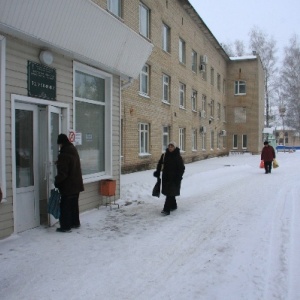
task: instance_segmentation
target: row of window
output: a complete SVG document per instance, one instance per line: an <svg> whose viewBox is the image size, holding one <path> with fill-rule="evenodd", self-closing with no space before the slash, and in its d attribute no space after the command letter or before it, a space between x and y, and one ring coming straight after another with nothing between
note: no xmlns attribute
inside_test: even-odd
<svg viewBox="0 0 300 300"><path fill-rule="evenodd" d="M146 64L143 68L140 74L140 89L139 94L145 97L150 97L150 66ZM164 74L162 74L162 102L167 103L165 104L170 104L171 98L171 76ZM202 95L200 110L200 116L205 118L208 112L210 117L215 118L215 102L216 101L212 100L208 103L205 95ZM186 109L186 86L183 82L179 82L179 95L178 104L181 109ZM198 92L192 88L191 95L191 108L193 112L198 112ZM225 121L226 109L227 108L223 107L223 115L222 112L221 103L218 102L216 105L217 112L216 117ZM207 107L207 106L209 106L209 112Z"/></svg>
<svg viewBox="0 0 300 300"><path fill-rule="evenodd" d="M139 133L139 155L150 155L150 123L138 123L139 129L138 128ZM194 128L191 131L191 151L198 151L198 143L199 139L198 136L200 136L201 147L202 151L207 149L207 141L208 137L206 131L201 127L199 131ZM215 134L216 136L216 148L220 149L226 145L223 141L224 136L212 130L210 133L210 146L209 144L211 150L215 149ZM179 128L178 137L178 146L183 152L187 150L186 147L187 134L185 128ZM168 126L162 126L162 151L165 151L170 141L170 134L171 128Z"/></svg>

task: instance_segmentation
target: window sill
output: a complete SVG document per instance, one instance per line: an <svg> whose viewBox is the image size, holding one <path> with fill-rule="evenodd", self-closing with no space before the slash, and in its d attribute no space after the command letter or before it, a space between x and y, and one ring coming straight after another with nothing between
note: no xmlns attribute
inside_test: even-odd
<svg viewBox="0 0 300 300"><path fill-rule="evenodd" d="M149 99L150 99L150 96L147 94L145 94L141 92L139 92L139 95L144 98Z"/></svg>
<svg viewBox="0 0 300 300"><path fill-rule="evenodd" d="M171 105L170 102L168 102L164 100L162 100L162 104L163 103L167 105Z"/></svg>
<svg viewBox="0 0 300 300"><path fill-rule="evenodd" d="M138 154L140 158L147 158L151 156L151 154L149 153L140 153Z"/></svg>

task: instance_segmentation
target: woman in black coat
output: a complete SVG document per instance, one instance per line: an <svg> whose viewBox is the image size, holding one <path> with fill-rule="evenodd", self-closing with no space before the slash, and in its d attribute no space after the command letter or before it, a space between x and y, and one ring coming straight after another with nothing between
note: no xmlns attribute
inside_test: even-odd
<svg viewBox="0 0 300 300"><path fill-rule="evenodd" d="M56 228L58 232L69 232L72 228L76 228L80 227L79 210L79 193L84 190L81 168L80 159L77 150L73 144L69 141L68 137L64 134L60 134L58 137L57 142L60 148L60 152L56 163L57 169L57 174L55 177L55 181L54 185L58 188L61 194L60 211L60 228Z"/></svg>
<svg viewBox="0 0 300 300"><path fill-rule="evenodd" d="M162 194L166 196L164 207L161 213L165 215L169 215L171 210L177 209L177 203L175 197L180 195L181 182L182 178L185 168L183 160L180 154L180 149L177 147L175 142L170 142L166 151L161 157L157 165L156 171L152 174L156 177L160 177L160 172L162 169Z"/></svg>

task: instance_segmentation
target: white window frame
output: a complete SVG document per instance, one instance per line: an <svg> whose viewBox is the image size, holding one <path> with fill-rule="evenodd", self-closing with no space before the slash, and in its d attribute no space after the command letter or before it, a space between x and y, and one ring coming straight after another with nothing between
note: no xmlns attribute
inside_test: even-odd
<svg viewBox="0 0 300 300"><path fill-rule="evenodd" d="M170 47L171 49L170 40L170 27L164 23L163 22L162 31L162 48L165 52L170 53Z"/></svg>
<svg viewBox="0 0 300 300"><path fill-rule="evenodd" d="M149 39L150 37L150 10L147 6L140 2L139 7L139 33L145 37Z"/></svg>
<svg viewBox="0 0 300 300"><path fill-rule="evenodd" d="M206 99L206 95L202 94L201 109L201 116L202 118L206 118L207 104Z"/></svg>
<svg viewBox="0 0 300 300"><path fill-rule="evenodd" d="M235 81L234 86L234 94L237 95L246 95L246 81L238 80L239 81Z"/></svg>
<svg viewBox="0 0 300 300"><path fill-rule="evenodd" d="M214 69L215 68L211 67L211 75L210 73L211 85L215 86L214 85Z"/></svg>
<svg viewBox="0 0 300 300"><path fill-rule="evenodd" d="M162 152L164 152L168 146L170 141L170 126L163 126L162 129Z"/></svg>
<svg viewBox="0 0 300 300"><path fill-rule="evenodd" d="M197 112L197 94L198 94L196 90L193 89L192 91L191 100L192 111Z"/></svg>
<svg viewBox="0 0 300 300"><path fill-rule="evenodd" d="M233 142L232 147L234 149L238 149L238 135L237 134L233 134L232 144Z"/></svg>
<svg viewBox="0 0 300 300"><path fill-rule="evenodd" d="M162 101L166 103L170 104L170 76L163 74L162 79Z"/></svg>
<svg viewBox="0 0 300 300"><path fill-rule="evenodd" d="M204 132L202 132L201 135L202 146L202 150L205 151L206 149L206 133Z"/></svg>
<svg viewBox="0 0 300 300"><path fill-rule="evenodd" d="M179 85L179 107L183 109L185 109L186 97L186 86L185 84L180 82Z"/></svg>
<svg viewBox="0 0 300 300"><path fill-rule="evenodd" d="M214 150L214 130L211 130L210 135L210 146L211 150Z"/></svg>
<svg viewBox="0 0 300 300"><path fill-rule="evenodd" d="M141 156L145 155L149 155L149 143L150 129L150 125L151 124L142 122L138 124L139 138L139 155Z"/></svg>
<svg viewBox="0 0 300 300"><path fill-rule="evenodd" d="M140 79L139 94L143 96L149 96L149 85L150 79L149 81L150 75L150 66L147 64L145 64L142 69L140 73ZM144 83L146 83L146 87L143 86ZM145 90L142 89L146 88L145 89ZM145 78L145 82L144 80Z"/></svg>
<svg viewBox="0 0 300 300"><path fill-rule="evenodd" d="M192 151L197 151L197 129L193 128L192 131Z"/></svg>
<svg viewBox="0 0 300 300"><path fill-rule="evenodd" d="M214 118L214 101L212 98L210 105L210 117L213 118Z"/></svg>
<svg viewBox="0 0 300 300"><path fill-rule="evenodd" d="M179 39L179 62L183 64L186 64L186 44L184 40L180 38Z"/></svg>
<svg viewBox="0 0 300 300"><path fill-rule="evenodd" d="M242 134L242 149L247 149L248 145L248 136L246 134Z"/></svg>
<svg viewBox="0 0 300 300"><path fill-rule="evenodd" d="M221 105L219 101L217 104L217 117L220 121L221 117Z"/></svg>
<svg viewBox="0 0 300 300"><path fill-rule="evenodd" d="M221 88L221 76L218 72L217 74L217 88L220 92Z"/></svg>
<svg viewBox="0 0 300 300"><path fill-rule="evenodd" d="M180 150L184 152L185 150L185 128L179 128L179 146Z"/></svg>
<svg viewBox="0 0 300 300"><path fill-rule="evenodd" d="M108 0L108 2L107 6L109 11L120 18L122 18L122 0Z"/></svg>
<svg viewBox="0 0 300 300"><path fill-rule="evenodd" d="M105 177L111 177L113 172L112 153L112 101L112 96L113 76L107 73L83 64L78 62L74 61L73 66L73 127L76 132L76 102L79 101L84 103L88 103L96 105L100 105L105 106L105 122L104 127L105 137L104 154L105 152L104 172L93 173L84 175L83 176L84 183L94 182ZM76 71L78 71L97 77L101 78L105 80L105 103L88 99L83 99L76 96L75 89Z"/></svg>
<svg viewBox="0 0 300 300"><path fill-rule="evenodd" d="M197 65L198 61L197 56L197 52L193 50L192 51L192 56L191 54L192 58L192 65L191 67L193 72L196 73L197 73Z"/></svg>

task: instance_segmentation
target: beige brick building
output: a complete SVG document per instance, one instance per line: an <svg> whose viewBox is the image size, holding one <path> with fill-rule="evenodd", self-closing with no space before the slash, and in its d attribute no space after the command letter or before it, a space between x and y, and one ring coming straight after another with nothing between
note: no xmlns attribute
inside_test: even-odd
<svg viewBox="0 0 300 300"><path fill-rule="evenodd" d="M113 12L127 25L151 42L154 46L152 54L140 74L139 78L135 79L130 87L121 91L122 169L124 173L139 170L153 168L162 152L166 148L169 141L174 140L180 148L186 163L210 157L225 155L232 151L248 151L254 153L260 151L262 138L264 101L264 79L262 66L259 58L255 56L237 60L231 60L197 13L187 0L159 0L103 1L96 1L106 9L113 2L120 9Z"/></svg>

